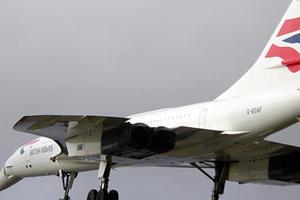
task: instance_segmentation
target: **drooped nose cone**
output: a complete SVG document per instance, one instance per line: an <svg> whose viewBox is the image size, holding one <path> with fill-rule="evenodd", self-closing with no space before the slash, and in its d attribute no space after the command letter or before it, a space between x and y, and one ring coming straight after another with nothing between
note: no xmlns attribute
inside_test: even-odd
<svg viewBox="0 0 300 200"><path fill-rule="evenodd" d="M21 180L21 178L10 175L8 175L5 171L5 169L2 169L0 173L0 191L1 191L13 185L19 181Z"/></svg>

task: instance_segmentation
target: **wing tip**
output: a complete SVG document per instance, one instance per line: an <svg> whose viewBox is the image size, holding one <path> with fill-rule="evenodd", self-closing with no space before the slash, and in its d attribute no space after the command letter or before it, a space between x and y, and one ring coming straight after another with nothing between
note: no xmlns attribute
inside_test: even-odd
<svg viewBox="0 0 300 200"><path fill-rule="evenodd" d="M14 130L20 131L20 129L18 128L20 125L21 124L25 121L26 121L27 116L24 116L21 118L14 124L13 129Z"/></svg>

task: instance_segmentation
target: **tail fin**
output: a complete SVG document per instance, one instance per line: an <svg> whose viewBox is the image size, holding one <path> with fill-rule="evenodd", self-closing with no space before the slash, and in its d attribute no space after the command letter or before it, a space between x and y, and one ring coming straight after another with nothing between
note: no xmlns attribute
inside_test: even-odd
<svg viewBox="0 0 300 200"><path fill-rule="evenodd" d="M300 87L300 0L293 0L291 4L271 38L258 59L251 69L243 76L229 89L216 99L225 99L253 94L278 90L293 87Z"/></svg>

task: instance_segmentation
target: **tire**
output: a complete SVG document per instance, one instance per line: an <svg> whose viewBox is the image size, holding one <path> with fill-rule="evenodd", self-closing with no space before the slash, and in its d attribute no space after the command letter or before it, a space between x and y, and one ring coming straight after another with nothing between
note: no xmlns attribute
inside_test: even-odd
<svg viewBox="0 0 300 200"><path fill-rule="evenodd" d="M96 200L111 200L108 198L108 194L107 190L101 190L103 189L99 190L98 195L98 199Z"/></svg>
<svg viewBox="0 0 300 200"><path fill-rule="evenodd" d="M108 199L111 200L119 200L119 195L117 191L115 190L111 190L108 195Z"/></svg>
<svg viewBox="0 0 300 200"><path fill-rule="evenodd" d="M87 197L87 200L97 200L98 192L97 190L90 190Z"/></svg>

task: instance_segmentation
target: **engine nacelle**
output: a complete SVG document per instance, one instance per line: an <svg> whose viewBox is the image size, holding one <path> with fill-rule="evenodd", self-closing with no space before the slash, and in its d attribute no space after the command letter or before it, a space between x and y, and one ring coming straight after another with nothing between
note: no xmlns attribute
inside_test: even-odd
<svg viewBox="0 0 300 200"><path fill-rule="evenodd" d="M242 183L257 183L277 185L300 184L300 153L291 153L285 155L275 156L270 158L257 160L243 161L236 163L231 164L229 169L229 173L228 180L230 181L234 181Z"/></svg>
<svg viewBox="0 0 300 200"><path fill-rule="evenodd" d="M162 153L167 152L171 150L175 147L176 137L174 132L166 128L161 127L153 129L146 125L141 123L135 124L126 123L116 128L114 128L104 132L102 137L101 144L101 151L103 154L110 155L127 157L132 158L142 158L150 156L158 153Z"/></svg>

